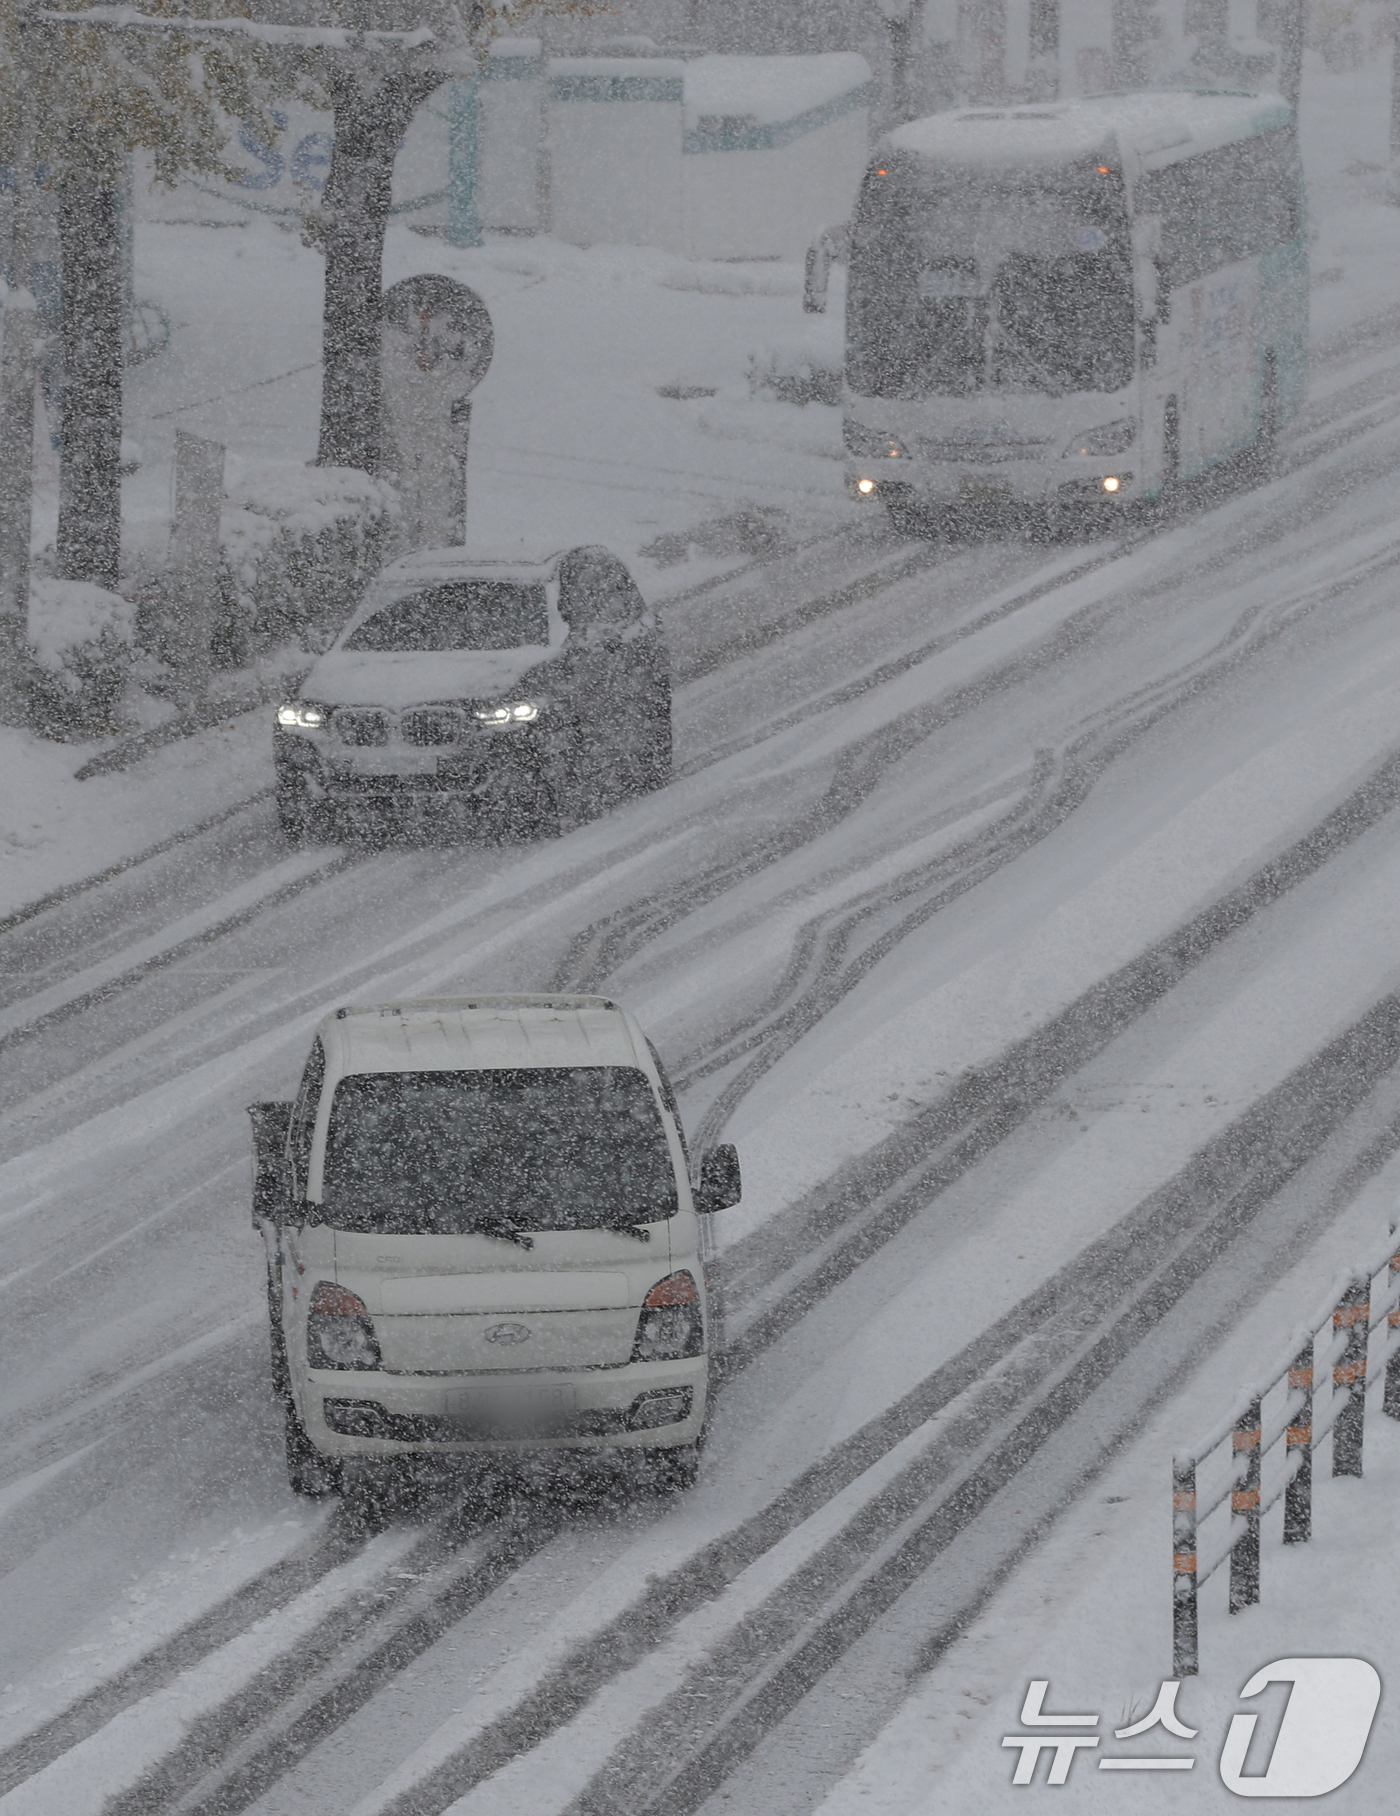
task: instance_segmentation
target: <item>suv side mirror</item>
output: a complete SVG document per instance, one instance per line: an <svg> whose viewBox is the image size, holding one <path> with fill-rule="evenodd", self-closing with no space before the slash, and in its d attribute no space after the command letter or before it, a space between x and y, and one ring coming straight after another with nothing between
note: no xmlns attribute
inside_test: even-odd
<svg viewBox="0 0 1400 1816"><path fill-rule="evenodd" d="M286 1146L293 1107L291 1102L264 1102L248 1105L248 1113L252 1121L254 1152L252 1218L255 1228L263 1221L280 1223L288 1207L289 1187Z"/></svg>
<svg viewBox="0 0 1400 1816"><path fill-rule="evenodd" d="M707 1151L702 1157L699 1185L695 1195L695 1209L702 1214L717 1212L740 1202L742 1194L740 1166L736 1149L732 1143L723 1143Z"/></svg>

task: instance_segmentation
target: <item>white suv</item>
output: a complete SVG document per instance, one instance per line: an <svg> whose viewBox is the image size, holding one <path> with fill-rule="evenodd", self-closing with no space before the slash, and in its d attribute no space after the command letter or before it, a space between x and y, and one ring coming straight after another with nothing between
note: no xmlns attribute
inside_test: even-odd
<svg viewBox="0 0 1400 1816"><path fill-rule="evenodd" d="M347 1459L392 1459L426 1453L616 1447L660 1453L660 1479L681 1487L693 1478L706 1417L712 1335L699 1216L739 1200L738 1156L727 1143L705 1155L694 1186L675 1102L656 1053L630 1014L603 997L490 996L339 1008L319 1025L295 1104L255 1104L254 1221L266 1241L274 1384L285 1405L289 1480L300 1494L324 1494L340 1487Z"/></svg>

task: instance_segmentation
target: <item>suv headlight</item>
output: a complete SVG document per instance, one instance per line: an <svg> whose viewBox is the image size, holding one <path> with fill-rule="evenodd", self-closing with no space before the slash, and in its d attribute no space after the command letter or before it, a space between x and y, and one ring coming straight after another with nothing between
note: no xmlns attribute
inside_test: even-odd
<svg viewBox="0 0 1400 1816"><path fill-rule="evenodd" d="M880 431L872 429L847 418L842 428L847 452L856 458L888 458L907 457L907 449L900 441Z"/></svg>
<svg viewBox="0 0 1400 1816"><path fill-rule="evenodd" d="M1105 457L1119 454L1128 450L1134 443L1137 433L1137 422L1132 419L1120 419L1098 426L1075 438L1063 451L1064 457Z"/></svg>
<svg viewBox="0 0 1400 1816"><path fill-rule="evenodd" d="M318 728L325 725L328 715L327 710L324 706L310 702L291 702L278 707L277 722L280 726L295 728Z"/></svg>
<svg viewBox="0 0 1400 1816"><path fill-rule="evenodd" d="M501 704L491 708L475 710L474 716L481 724L496 726L531 723L539 717L542 705L537 701L520 700Z"/></svg>

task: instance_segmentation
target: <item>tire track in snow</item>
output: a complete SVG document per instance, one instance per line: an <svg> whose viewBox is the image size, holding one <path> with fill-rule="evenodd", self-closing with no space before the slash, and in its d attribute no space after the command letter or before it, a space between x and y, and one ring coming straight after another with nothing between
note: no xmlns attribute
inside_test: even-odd
<svg viewBox="0 0 1400 1816"><path fill-rule="evenodd" d="M406 1785L390 1779L375 1816L440 1816L484 1781L556 1735L567 1756L569 1724L605 1690L616 1690L612 1706L642 1710L635 1726L567 1809L567 1816L687 1816L958 1536L970 1528L1175 1307L1400 1058L1400 996L1387 996L1203 1147L1189 1163L1006 1315L891 1407L827 1453L762 1511L696 1551L555 1667L532 1692ZM737 1597L741 1576L905 1443L950 1414L821 1542L754 1600ZM658 1675L655 1656L682 1623L732 1594L739 1605L698 1660L681 1653ZM1373 1169L1400 1145L1398 1122L1370 1157ZM999 1577L969 1586L969 1609L989 1595ZM659 1701L643 1679L662 1675ZM1125 1428L1142 1416L1135 1404Z"/></svg>
<svg viewBox="0 0 1400 1816"><path fill-rule="evenodd" d="M1221 1190L1244 1191L1252 1178L1274 1180L1273 1193L1400 1054L1400 1002L1390 997L1213 1141L1173 1184L1161 1188L1090 1249L928 1378L921 1387L804 1475L747 1525L719 1539L676 1579L668 1578L507 1721L458 1757L429 1798L390 1806L394 1816L444 1809L467 1789L528 1746L539 1744L660 1635L658 1608L673 1625L808 1519L917 1428L1025 1351L1011 1376L1026 1394L1042 1385L1047 1362L1038 1342L1053 1330L1079 1342L1086 1326L1130 1329L1122 1302L1161 1259L1155 1243L1176 1228L1162 1206L1179 1201L1195 1242L1203 1206L1182 1181L1214 1180ZM1400 800L1400 754L1395 754L1296 844L1141 955L845 1169L838 1179L730 1252L722 1285L738 1330L724 1372L749 1365L884 1244L1024 1122L1034 1109L1143 1015L1225 941L1375 825ZM313 1697L294 1656L269 1670L259 1686L200 1718L197 1742L133 1788L120 1816L230 1816L257 1800L277 1778L439 1638L451 1623L403 1621L394 1605L375 1634L358 1627L347 1653L318 1658ZM426 1571L422 1596L431 1604L440 1579L472 1607L471 1574L448 1553ZM164 1661L167 1684L192 1663L206 1636L170 1641ZM87 1733L132 1699L134 1688L114 1686L105 1703L92 1702ZM22 1756L27 1773L72 1742L72 1725ZM989 1400L960 1431L985 1432ZM1102 1300L1086 1301L1076 1283L1085 1271Z"/></svg>
<svg viewBox="0 0 1400 1816"><path fill-rule="evenodd" d="M869 1227L863 1234L862 1240L864 1245L864 1251L870 1251L870 1244L872 1244L872 1237L879 1241L879 1237L875 1237L875 1234ZM757 1347L761 1347L761 1346L755 1337L751 1337L748 1341L748 1354L751 1358L757 1351ZM1001 1135L995 1135L983 1146L981 1151L986 1151L986 1145L995 1144L995 1140L1000 1139L1004 1139L1004 1133ZM176 1653L181 1650L178 1646L178 1640L180 1640L180 1636L176 1636L176 1640L171 1643L176 1651ZM249 1593L243 1593L243 1600L242 1605L249 1605ZM828 1262L828 1278L833 1281L834 1276L830 1272L830 1262ZM179 1653L182 1658L183 1662L187 1662L188 1653ZM191 1633L187 1633L184 1637L188 1640L193 1637ZM274 1594L274 1598L276 1598L276 1591L270 1591L268 1592ZM252 1598L256 1598L256 1590L252 1594ZM928 1180L927 1184L932 1184L932 1180ZM118 1702L120 1702L120 1694L118 1694ZM830 1284L825 1288L830 1290ZM767 1339L772 1341L772 1335ZM238 1598L231 1598L231 1600L238 1600ZM808 1302L813 1302L813 1300L808 1300ZM1020 1120L1018 1116L1016 1120ZM821 1297L821 1295L817 1295L817 1297ZM131 1685L127 1685L127 1687L131 1687ZM31 1740L33 1740L33 1736L31 1736ZM25 1776L27 1776L27 1772L25 1772Z"/></svg>
<svg viewBox="0 0 1400 1816"><path fill-rule="evenodd" d="M1088 726L1055 752L1040 751L1022 796L993 826L893 879L811 919L798 932L786 972L768 1001L713 1039L705 1056L679 1068L673 1082L682 1093L712 1074L741 1065L702 1117L694 1138L700 1150L717 1138L744 1097L774 1065L891 951L938 912L1056 830L1085 801L1106 771L1170 714L1197 699L1204 689L1225 679L1307 616L1400 565L1399 539L1338 578L1275 603L1246 609L1210 650L1090 716ZM849 948L868 922L879 926L899 906L903 912L848 958Z"/></svg>
<svg viewBox="0 0 1400 1816"><path fill-rule="evenodd" d="M821 595L709 645L702 642L682 657L675 679L683 686L783 639L808 624L953 559L960 550L939 546L910 548L907 543ZM1376 405L1375 383L1384 378L1386 392L1396 388L1389 370L1335 390L1305 409L1298 422L1297 446L1281 455L1280 471L1297 471L1395 418L1394 405ZM812 537L799 545L702 582L660 606L663 613L717 591L735 591L735 604L789 590L784 570L799 568L814 551L830 541L858 556L872 539L869 525L857 524ZM62 887L0 919L0 956L7 936L20 925L64 907L80 897L142 867L270 797L270 790L262 791L102 871ZM1044 596L1034 583L1009 605L957 627L897 663L812 701L780 724L793 723L835 705ZM1133 552L1179 524L1180 509L1153 522L1118 545L1040 583L1047 591L1069 584ZM1238 476L1212 474L1208 483L1185 488L1179 504L1191 516L1213 509L1221 491L1238 484ZM705 753L705 765L756 741L752 736ZM1356 337L1350 337L1325 363L1358 363L1349 355ZM1392 311L1362 327L1387 336L1393 331ZM1335 433L1316 444L1317 432L1331 424ZM773 569L760 588L753 585L753 576ZM782 726L766 726L759 738ZM133 969L132 984L143 975Z"/></svg>

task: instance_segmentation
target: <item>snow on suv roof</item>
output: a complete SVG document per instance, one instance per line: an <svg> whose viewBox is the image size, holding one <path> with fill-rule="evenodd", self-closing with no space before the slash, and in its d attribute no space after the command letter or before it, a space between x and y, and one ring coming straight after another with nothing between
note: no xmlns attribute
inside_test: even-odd
<svg viewBox="0 0 1400 1816"><path fill-rule="evenodd" d="M383 569L373 582L372 592L473 576L530 583L547 583L555 579L564 550L543 551L531 545L501 546L468 546L416 551L402 557Z"/></svg>
<svg viewBox="0 0 1400 1816"><path fill-rule="evenodd" d="M626 1012L606 998L520 995L438 999L346 1007L336 1011L320 1025L329 1071L336 1076L366 1072L495 1069L507 1067L634 1066L650 1071L645 1045Z"/></svg>

